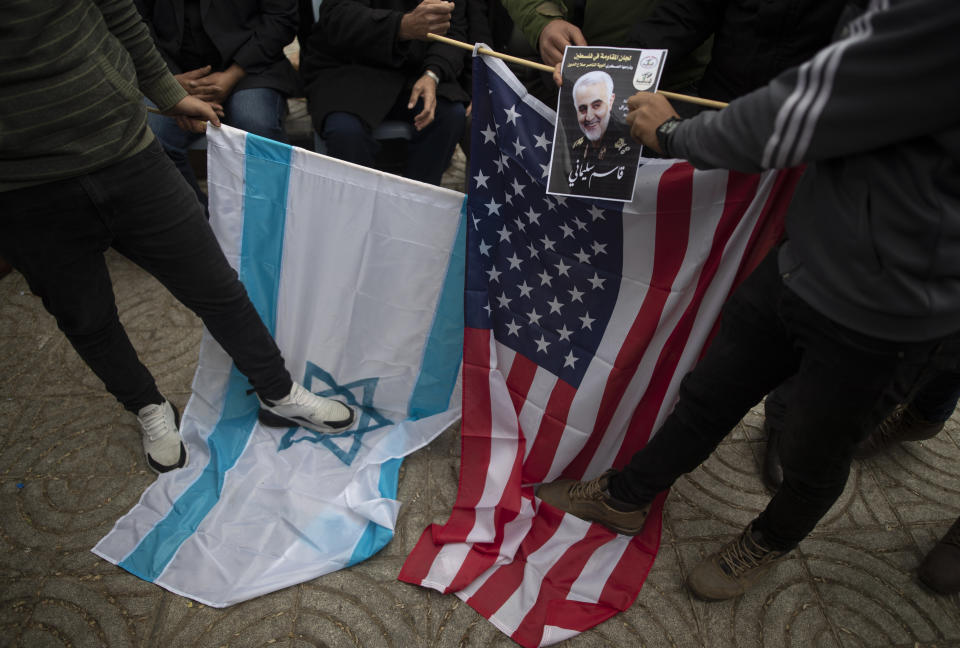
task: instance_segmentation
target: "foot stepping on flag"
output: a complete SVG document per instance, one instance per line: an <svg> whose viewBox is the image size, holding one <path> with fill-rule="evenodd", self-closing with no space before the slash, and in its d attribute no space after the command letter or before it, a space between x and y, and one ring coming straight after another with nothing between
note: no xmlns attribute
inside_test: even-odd
<svg viewBox="0 0 960 648"><path fill-rule="evenodd" d="M225 127L208 131L211 225L265 323L275 336L294 378L314 393L344 402L356 410L357 421L342 433L324 434L303 427L273 428L257 423L259 404L248 383L211 337L204 335L192 395L184 413L181 431L191 454L188 466L162 475L92 551L151 582L210 606L223 607L311 579L368 558L391 540L399 506L396 498L401 458L426 444L459 418L458 376L462 349L463 260L463 195L327 158Z"/></svg>

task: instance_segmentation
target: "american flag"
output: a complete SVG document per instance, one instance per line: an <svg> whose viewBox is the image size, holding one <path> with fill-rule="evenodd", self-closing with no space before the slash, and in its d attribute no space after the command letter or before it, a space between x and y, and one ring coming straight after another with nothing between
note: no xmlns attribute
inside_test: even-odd
<svg viewBox="0 0 960 648"><path fill-rule="evenodd" d="M651 159L639 169L634 201L629 204L547 196L545 188L555 113L527 93L501 61L483 56L474 58L473 125L467 208L468 221L463 380L462 448L459 491L448 523L427 528L401 570L400 580L456 594L522 646L550 645L590 628L634 603L659 547L663 496L659 497L642 534L630 539L542 504L534 495L534 485L561 477L592 478L624 463L647 441L673 407L680 380L700 356L730 289L757 264L782 232L782 217L798 176L795 171L759 175L695 171L686 163Z"/></svg>

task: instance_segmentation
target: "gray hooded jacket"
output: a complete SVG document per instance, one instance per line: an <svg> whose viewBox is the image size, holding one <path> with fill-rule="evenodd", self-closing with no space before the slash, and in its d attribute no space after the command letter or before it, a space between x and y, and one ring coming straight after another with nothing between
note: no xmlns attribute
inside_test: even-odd
<svg viewBox="0 0 960 648"><path fill-rule="evenodd" d="M750 172L808 164L795 194L786 222L788 240L780 250L779 265L786 284L815 309L839 323L869 336L898 341L924 341L960 331L960 38L960 0L873 0L867 10L844 28L840 38L803 65L784 72L766 86L735 101L722 111L701 114L678 125L666 143L670 155L690 160L697 168L727 168Z"/></svg>

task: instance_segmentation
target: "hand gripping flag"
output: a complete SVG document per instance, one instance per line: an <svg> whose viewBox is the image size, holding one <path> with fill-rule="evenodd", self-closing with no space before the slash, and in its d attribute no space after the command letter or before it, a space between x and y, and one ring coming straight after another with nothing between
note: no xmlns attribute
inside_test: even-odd
<svg viewBox="0 0 960 648"><path fill-rule="evenodd" d="M257 400L221 348L205 333L191 397L183 415L182 432L191 454L188 467L161 476L95 548L95 553L144 579L208 605L225 606L314 578L367 558L390 541L399 505L396 499L400 458L430 441L459 417L458 377L462 347L463 261L462 195L337 161L225 127L208 131L209 179L212 224L221 244L283 352L292 376L314 392L344 399L359 409L358 423L348 431L331 437L300 428L274 429L257 424Z"/></svg>
<svg viewBox="0 0 960 648"><path fill-rule="evenodd" d="M405 563L399 579L457 595L521 645L529 647L554 643L592 627L634 603L659 547L663 496L657 499L643 533L631 539L541 504L534 496L533 485L562 477L591 478L626 463L657 429L674 404L680 379L696 362L710 336L722 304L734 285L752 270L782 232L782 217L798 175L796 171L750 175L721 171L702 172L677 161L650 160L639 169L634 202L626 204L547 196L544 189L555 114L529 95L499 60L474 58L473 126L468 201L461 468L458 494L448 523L427 528Z"/></svg>

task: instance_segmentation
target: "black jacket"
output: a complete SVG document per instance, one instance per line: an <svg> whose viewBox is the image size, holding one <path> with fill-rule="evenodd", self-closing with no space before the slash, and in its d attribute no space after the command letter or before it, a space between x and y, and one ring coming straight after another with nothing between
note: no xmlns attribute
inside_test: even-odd
<svg viewBox="0 0 960 648"><path fill-rule="evenodd" d="M378 126L403 92L409 95L410 89L428 67L441 78L436 96L466 104L470 98L457 81L463 66L465 50L437 42L397 40L402 15L418 5L420 0L324 0L320 7L319 15L305 43L301 43L301 73L314 126L320 129L327 114L331 112L348 112L357 115L371 128ZM466 41L465 0L455 0L455 11L447 36L460 41Z"/></svg>
<svg viewBox="0 0 960 648"><path fill-rule="evenodd" d="M829 43L846 0L663 0L649 18L635 25L630 36L630 46L669 50L666 72L670 71L670 64L687 55L713 34L714 40L710 61L698 86L698 95L720 101L728 101L764 85L784 70L800 64Z"/></svg>
<svg viewBox="0 0 960 648"><path fill-rule="evenodd" d="M484 43L496 51L506 51L513 29L513 24L508 13L499 0L467 0L466 5L467 29L467 43ZM468 57L472 57L470 53L466 52ZM465 64L470 65L469 59Z"/></svg>
<svg viewBox="0 0 960 648"><path fill-rule="evenodd" d="M288 96L301 95L298 76L283 52L283 48L292 42L297 32L298 21L297 0L201 0L200 9L204 28L220 55L223 69L234 63L238 64L247 74L233 90L238 90L261 87L273 88ZM184 14L184 0L135 0L135 4L149 27L159 50L174 74L182 72L175 60L183 40Z"/></svg>

